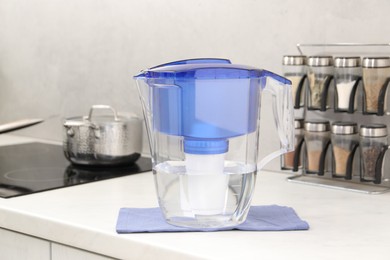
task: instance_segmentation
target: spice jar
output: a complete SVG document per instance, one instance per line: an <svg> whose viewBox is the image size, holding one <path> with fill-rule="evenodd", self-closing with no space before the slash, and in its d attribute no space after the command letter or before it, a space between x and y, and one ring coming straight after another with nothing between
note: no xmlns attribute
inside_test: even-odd
<svg viewBox="0 0 390 260"><path fill-rule="evenodd" d="M335 73L335 97L334 106L335 112L346 112L353 113L356 109L357 102L355 96L358 85L361 79L361 74L360 57L337 57L334 59Z"/></svg>
<svg viewBox="0 0 390 260"><path fill-rule="evenodd" d="M364 83L363 92L363 114L372 114L383 115L385 110L387 112L386 92L390 77L390 57L365 57L362 64L363 70L363 85Z"/></svg>
<svg viewBox="0 0 390 260"><path fill-rule="evenodd" d="M353 122L333 122L331 130L331 139L333 156L332 165L332 177L342 177L346 179L352 179L353 161L354 156L357 149L359 145L359 140L357 124Z"/></svg>
<svg viewBox="0 0 390 260"><path fill-rule="evenodd" d="M327 149L330 143L330 126L329 121L323 120L311 120L305 122L304 127L304 138L306 147L304 172L308 174L313 174L323 175L325 171L325 162Z"/></svg>
<svg viewBox="0 0 390 260"><path fill-rule="evenodd" d="M301 154L301 146L302 148L304 137L303 139L304 134L303 127L304 123L303 119L295 119L294 123L295 131L295 144L294 151L286 153L281 157L282 159L281 166L282 170L289 170L298 171L298 170L302 165L301 161L302 162L300 154Z"/></svg>
<svg viewBox="0 0 390 260"><path fill-rule="evenodd" d="M382 124L372 124L370 125L362 125L360 129L360 143L361 165L361 171L360 173L361 181L373 182L377 184L381 184L383 168L382 165L384 156L387 149L388 148L387 129L386 125Z"/></svg>
<svg viewBox="0 0 390 260"><path fill-rule="evenodd" d="M308 58L308 77L309 85L307 103L307 108L310 110L318 110L325 111L327 108L327 99L328 89L331 82L333 78L333 58L330 56L312 56Z"/></svg>
<svg viewBox="0 0 390 260"><path fill-rule="evenodd" d="M292 93L294 108L297 109L303 107L304 95L304 88L306 76L306 56L296 55L285 55L283 58L283 70L284 76L292 82Z"/></svg>

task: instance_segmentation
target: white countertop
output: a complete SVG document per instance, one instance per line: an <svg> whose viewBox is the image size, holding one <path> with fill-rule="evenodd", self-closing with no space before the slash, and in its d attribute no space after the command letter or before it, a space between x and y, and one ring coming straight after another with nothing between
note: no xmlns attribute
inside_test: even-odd
<svg viewBox="0 0 390 260"><path fill-rule="evenodd" d="M253 201L252 205L265 205L274 204L293 207L299 216L310 224L310 231L266 232L231 231L219 232L165 233L117 234L115 228L118 212L121 207L157 207L152 173L148 172L109 180L81 185L7 199L0 199L0 227L105 255L123 259L300 259L390 259L390 193L378 195L370 195L288 182L285 179L290 175L283 173L259 172ZM0 145L33 141L35 139L18 137L10 135L0 135Z"/></svg>

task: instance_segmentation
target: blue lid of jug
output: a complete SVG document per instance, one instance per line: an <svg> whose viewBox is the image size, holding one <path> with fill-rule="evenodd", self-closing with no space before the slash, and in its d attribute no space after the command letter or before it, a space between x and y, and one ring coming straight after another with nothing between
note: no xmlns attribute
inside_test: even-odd
<svg viewBox="0 0 390 260"><path fill-rule="evenodd" d="M233 64L228 59L206 58L204 59L191 59L178 61L162 64L143 71L138 75L134 77L137 78L142 77L149 78L172 79L184 79L188 78L205 79L226 79L249 78L257 78L262 77L262 70L253 67Z"/></svg>
<svg viewBox="0 0 390 260"><path fill-rule="evenodd" d="M155 66L149 69L155 69L161 67L176 65L191 64L197 64L214 63L227 64L231 64L231 61L227 59L217 58L197 58L193 59L190 59L175 61Z"/></svg>
<svg viewBox="0 0 390 260"><path fill-rule="evenodd" d="M135 79L147 82L145 86L151 87L151 92L147 91L147 98L151 98L150 102L151 106L153 126L156 131L169 135L183 136L184 152L194 154L216 154L228 152L228 139L254 132L257 128L259 100L259 92L266 84L262 78L270 77L282 83L290 82L287 79L268 71L248 66L232 64L228 59L208 59L193 59L177 61L156 66L142 71Z"/></svg>

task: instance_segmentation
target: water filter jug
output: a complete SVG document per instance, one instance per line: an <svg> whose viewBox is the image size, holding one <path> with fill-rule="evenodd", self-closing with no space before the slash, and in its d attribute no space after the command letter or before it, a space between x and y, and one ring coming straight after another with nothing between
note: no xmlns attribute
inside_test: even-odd
<svg viewBox="0 0 390 260"><path fill-rule="evenodd" d="M225 59L193 59L168 63L144 70L140 74L135 76L143 109L151 151L156 188L160 207L167 222L179 226L212 228L238 225L245 220L253 193L257 170L270 160L292 150L294 146L294 123L290 81L271 72L247 66L235 65ZM258 163L261 93L268 90L273 96L273 108L264 108L273 110L281 146L280 150L272 153Z"/></svg>

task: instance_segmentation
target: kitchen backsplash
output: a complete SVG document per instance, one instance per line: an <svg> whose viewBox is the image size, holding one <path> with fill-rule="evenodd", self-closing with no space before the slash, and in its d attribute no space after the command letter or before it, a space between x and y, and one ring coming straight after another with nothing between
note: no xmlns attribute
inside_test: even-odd
<svg viewBox="0 0 390 260"><path fill-rule="evenodd" d="M344 1L330 0L325 3L307 0L295 1L287 0L265 1L225 1L222 6L219 1L193 1L191 5L179 0L152 1L148 0L120 1L34 0L29 2L7 1L0 2L0 27L2 34L0 38L0 124L23 118L45 118L45 123L14 133L54 140L62 141L62 122L65 117L86 115L92 104L107 104L126 114L134 113L142 118L141 107L132 76L144 68L170 61L198 57L211 57L228 58L238 64L246 64L280 73L282 69L281 59L284 54L298 54L294 43L303 42L389 42L390 28L382 25L390 23L390 17L387 12L390 8L390 2L384 0L364 1ZM271 110L271 98L264 96L262 106L262 121L260 154L266 154L278 148L278 140L269 138L275 130ZM279 160L273 160L266 168L273 170L280 170ZM329 114L314 111L312 116L324 118ZM335 114L333 119L344 120L346 115ZM147 141L144 135L144 153L148 152ZM377 117L373 116L373 121L382 121Z"/></svg>

